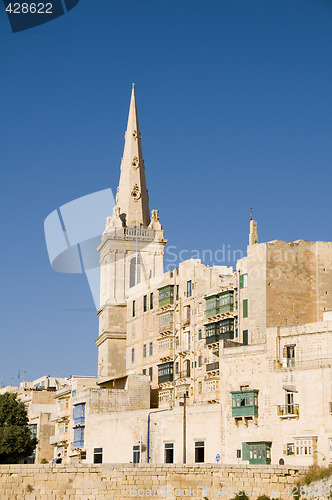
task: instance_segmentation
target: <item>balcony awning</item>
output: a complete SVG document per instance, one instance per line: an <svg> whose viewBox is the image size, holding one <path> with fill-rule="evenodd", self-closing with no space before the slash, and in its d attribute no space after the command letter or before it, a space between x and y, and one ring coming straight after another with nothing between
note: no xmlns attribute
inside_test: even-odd
<svg viewBox="0 0 332 500"><path fill-rule="evenodd" d="M296 386L292 385L283 385L283 389L287 391L297 393L298 391L296 390Z"/></svg>

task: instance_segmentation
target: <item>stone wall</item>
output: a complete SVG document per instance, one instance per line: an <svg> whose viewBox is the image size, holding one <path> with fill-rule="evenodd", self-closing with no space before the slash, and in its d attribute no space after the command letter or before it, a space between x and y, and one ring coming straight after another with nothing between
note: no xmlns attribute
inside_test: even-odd
<svg viewBox="0 0 332 500"><path fill-rule="evenodd" d="M269 496L292 500L298 478L305 473L306 468L292 468L277 466L221 466L205 464L188 466L169 464L156 465L142 464L103 464L99 465L0 465L0 500L97 500L102 499L161 498L165 497L171 499L206 498L210 500L214 498L232 498L238 489L245 489L251 500L264 493Z"/></svg>

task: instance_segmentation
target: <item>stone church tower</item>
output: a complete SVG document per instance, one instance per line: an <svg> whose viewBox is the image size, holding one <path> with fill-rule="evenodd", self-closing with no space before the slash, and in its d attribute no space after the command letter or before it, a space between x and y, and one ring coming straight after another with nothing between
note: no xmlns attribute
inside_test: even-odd
<svg viewBox="0 0 332 500"><path fill-rule="evenodd" d="M134 85L133 84L125 141L123 157L121 161L121 170L119 186L117 190L116 201L112 216L107 218L106 227L99 246L101 279L100 286L99 335L96 341L98 348L98 375L99 383L105 383L111 379L125 374L126 368L125 350L126 344L126 298L129 288L158 275L163 273L164 237L157 210L153 210L150 218L148 192L146 187L145 172L137 113Z"/></svg>

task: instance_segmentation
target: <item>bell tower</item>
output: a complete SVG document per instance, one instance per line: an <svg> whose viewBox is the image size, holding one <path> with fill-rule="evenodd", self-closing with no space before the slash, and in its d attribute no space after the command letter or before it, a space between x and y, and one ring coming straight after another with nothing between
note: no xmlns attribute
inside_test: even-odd
<svg viewBox="0 0 332 500"><path fill-rule="evenodd" d="M106 225L98 250L100 254L100 286L99 335L96 341L98 348L98 375L99 383L105 383L111 379L125 374L126 370L126 319L127 313L126 298L129 288L137 285L141 282L163 273L163 264L164 246L166 242L163 237L163 229L159 221L158 210L152 210L150 218L148 192L146 187L145 172L141 143L141 137L138 121L134 85L133 85L126 133L123 157L121 161L121 169L119 186L117 190L116 201L112 216L107 218Z"/></svg>

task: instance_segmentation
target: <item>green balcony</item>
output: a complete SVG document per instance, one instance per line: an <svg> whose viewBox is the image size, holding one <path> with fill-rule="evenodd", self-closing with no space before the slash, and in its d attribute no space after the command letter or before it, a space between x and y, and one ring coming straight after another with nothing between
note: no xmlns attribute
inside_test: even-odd
<svg viewBox="0 0 332 500"><path fill-rule="evenodd" d="M165 306L174 304L174 285L168 285L159 289L159 307L163 307Z"/></svg>
<svg viewBox="0 0 332 500"><path fill-rule="evenodd" d="M206 317L208 318L219 314L223 314L228 312L232 312L234 308L234 291L227 291L223 292L205 298L206 302Z"/></svg>
<svg viewBox="0 0 332 500"><path fill-rule="evenodd" d="M267 465L271 464L271 446L272 442L242 442L242 460L249 461L249 464L262 464Z"/></svg>
<svg viewBox="0 0 332 500"><path fill-rule="evenodd" d="M222 339L225 340L234 338L234 321L233 317L228 319L217 322L212 323L205 325L206 337L206 344L210 344L215 343Z"/></svg>
<svg viewBox="0 0 332 500"><path fill-rule="evenodd" d="M173 381L173 362L168 362L158 365L158 384L160 384Z"/></svg>
<svg viewBox="0 0 332 500"><path fill-rule="evenodd" d="M232 391L232 417L249 417L258 416L258 390L247 390L245 391Z"/></svg>
<svg viewBox="0 0 332 500"><path fill-rule="evenodd" d="M205 298L206 302L206 317L208 318L217 314L218 314L219 301L218 300L218 295L215 295Z"/></svg>
<svg viewBox="0 0 332 500"><path fill-rule="evenodd" d="M206 344L210 344L218 342L220 339L219 334L219 330L218 323L211 323L207 325L205 325L206 337Z"/></svg>

